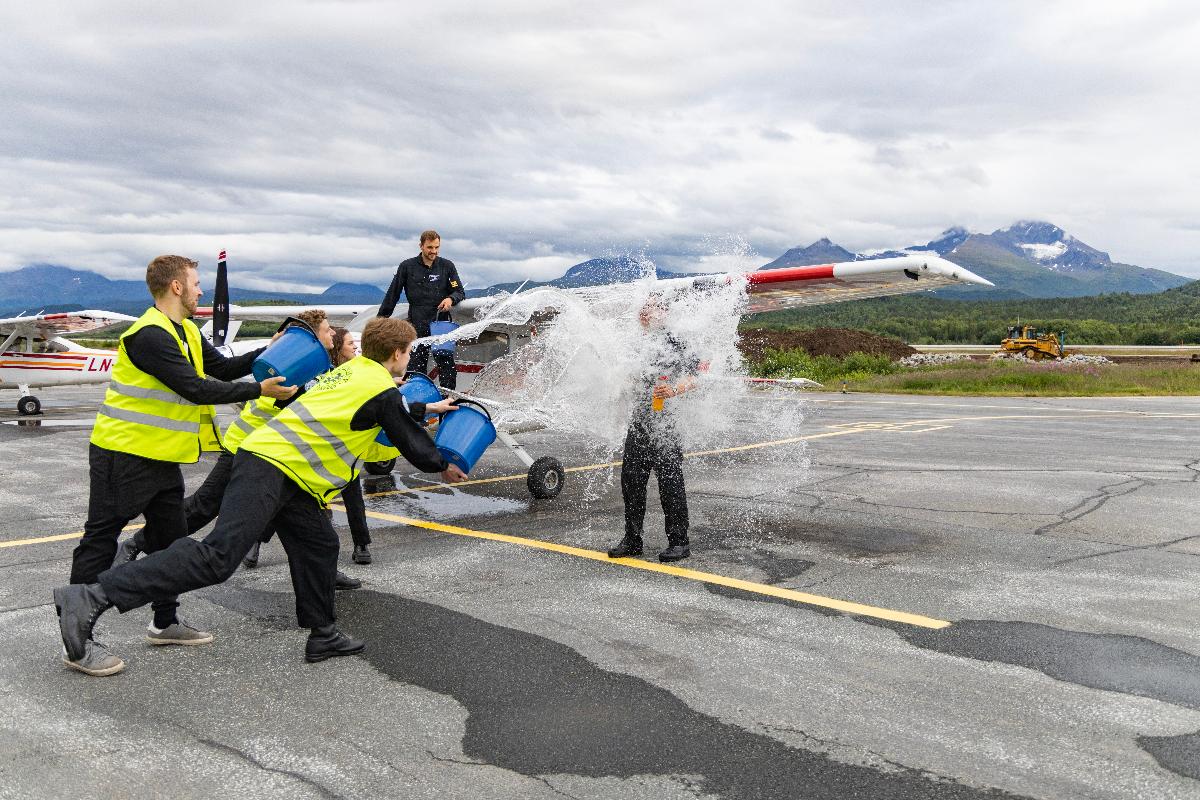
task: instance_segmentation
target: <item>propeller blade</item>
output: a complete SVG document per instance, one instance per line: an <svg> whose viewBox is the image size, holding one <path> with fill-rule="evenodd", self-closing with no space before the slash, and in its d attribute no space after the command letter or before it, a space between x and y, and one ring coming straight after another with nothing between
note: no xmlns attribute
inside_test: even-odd
<svg viewBox="0 0 1200 800"><path fill-rule="evenodd" d="M229 325L230 312L229 303L229 292L227 278L227 272L226 251L222 250L218 257L217 274L212 307L213 344L218 347L224 345Z"/></svg>

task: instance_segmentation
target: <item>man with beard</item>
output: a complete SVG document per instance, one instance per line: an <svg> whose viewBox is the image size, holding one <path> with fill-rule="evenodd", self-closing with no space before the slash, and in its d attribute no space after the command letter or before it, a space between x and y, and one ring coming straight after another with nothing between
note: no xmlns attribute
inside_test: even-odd
<svg viewBox="0 0 1200 800"><path fill-rule="evenodd" d="M248 373L261 349L233 359L222 356L202 335L191 319L201 295L197 262L174 254L155 257L147 267L146 282L155 303L122 335L105 400L98 412L89 447L90 498L84 534L73 555L70 583L91 584L113 562L119 533L134 517L144 515L143 541L146 552L160 551L188 533L183 508L184 483L180 464L197 462L202 450L220 450L213 404L290 397L297 389L283 386L283 376L257 383L229 382ZM204 644L212 641L212 634L194 629L178 619L176 597L169 595L154 598L154 616L147 638L151 644ZM69 666L91 675L105 675L120 671L125 664L98 643L89 642L85 651L63 657Z"/></svg>

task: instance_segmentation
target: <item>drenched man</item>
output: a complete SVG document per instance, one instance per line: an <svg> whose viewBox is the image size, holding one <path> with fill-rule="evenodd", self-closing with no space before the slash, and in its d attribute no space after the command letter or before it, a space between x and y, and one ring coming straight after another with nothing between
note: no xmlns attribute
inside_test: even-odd
<svg viewBox="0 0 1200 800"><path fill-rule="evenodd" d="M652 472L657 476L660 500L664 513L668 547L657 555L661 562L679 561L690 556L688 510L682 465L683 453L675 406L670 399L695 388L695 377L703 366L665 327L667 308L663 297L652 294L639 312L639 321L645 332L650 357L635 386L634 410L625 442L621 473L622 494L625 507L625 535L607 554L613 558L640 556L643 552L642 536L649 478Z"/></svg>

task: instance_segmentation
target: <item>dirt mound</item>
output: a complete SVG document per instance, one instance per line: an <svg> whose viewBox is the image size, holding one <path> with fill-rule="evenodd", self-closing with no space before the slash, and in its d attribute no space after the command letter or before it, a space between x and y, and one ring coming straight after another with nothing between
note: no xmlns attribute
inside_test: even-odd
<svg viewBox="0 0 1200 800"><path fill-rule="evenodd" d="M855 352L877 355L886 355L894 361L918 352L897 339L859 330L832 328L818 328L810 330L778 330L756 329L743 332L740 338L739 347L747 361L759 360L767 349L785 350L802 349L813 356L824 355L843 357Z"/></svg>

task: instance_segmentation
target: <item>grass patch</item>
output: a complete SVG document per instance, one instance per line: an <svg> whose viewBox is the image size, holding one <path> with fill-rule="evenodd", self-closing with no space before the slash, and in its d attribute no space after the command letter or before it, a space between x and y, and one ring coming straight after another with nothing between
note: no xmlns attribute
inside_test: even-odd
<svg viewBox="0 0 1200 800"><path fill-rule="evenodd" d="M1052 362L1027 364L999 362L965 362L951 366L918 368L884 375L874 375L850 382L848 388L854 391L892 393L993 396L1136 396L1200 395L1200 367L1186 363L1163 365L1116 364L1099 366L1083 365L1060 366Z"/></svg>
<svg viewBox="0 0 1200 800"><path fill-rule="evenodd" d="M1056 362L1029 363L1015 360L964 361L949 365L909 368L901 367L887 357L856 353L846 357L812 356L800 350L779 351L769 350L751 366L752 373L761 377L784 378L806 378L825 384L828 390L839 391L843 380L850 391L907 394L999 396L1179 396L1200 395L1200 366L1183 361L1170 364L1063 365Z"/></svg>
<svg viewBox="0 0 1200 800"><path fill-rule="evenodd" d="M767 349L760 360L752 365L752 372L759 377L780 378L805 378L822 383L837 381L861 381L875 376L895 373L903 369L887 356L856 353L840 358L826 355L812 356L803 350L783 350Z"/></svg>

